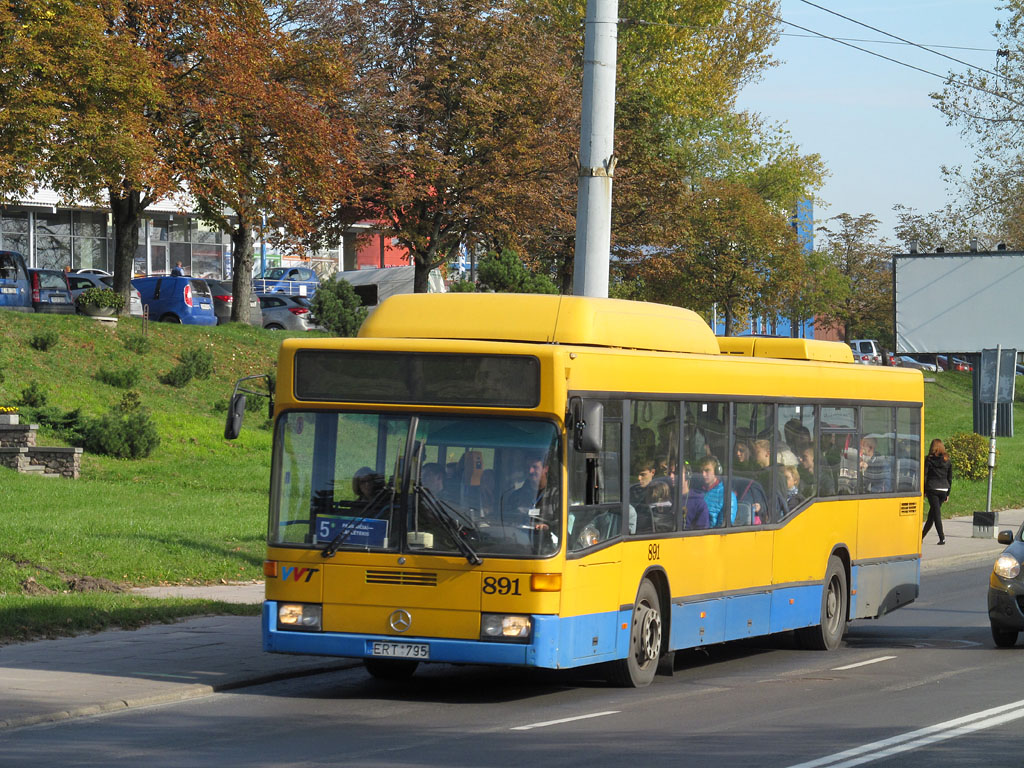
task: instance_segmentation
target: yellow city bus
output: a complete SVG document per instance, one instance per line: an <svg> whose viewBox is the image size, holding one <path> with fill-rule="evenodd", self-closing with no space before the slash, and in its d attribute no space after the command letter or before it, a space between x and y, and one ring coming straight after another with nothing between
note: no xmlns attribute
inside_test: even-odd
<svg viewBox="0 0 1024 768"><path fill-rule="evenodd" d="M850 620L878 616L916 599L919 584L923 378L919 371L854 364L847 345L802 339L716 338L698 314L680 308L607 299L531 295L443 294L389 297L364 324L357 338L288 339L280 347L276 383L263 638L265 651L363 658L375 677L411 675L420 662L498 664L559 669L598 664L609 681L628 686L645 686L675 650L790 630L809 648L834 649ZM236 389L226 436L236 436L244 406Z"/></svg>

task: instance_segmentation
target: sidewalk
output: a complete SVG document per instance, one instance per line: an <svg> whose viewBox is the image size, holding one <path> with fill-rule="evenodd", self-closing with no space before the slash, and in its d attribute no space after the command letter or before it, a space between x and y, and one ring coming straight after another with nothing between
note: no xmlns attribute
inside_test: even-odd
<svg viewBox="0 0 1024 768"><path fill-rule="evenodd" d="M359 662L342 658L268 654L261 651L260 618L220 616L193 619L167 625L155 625L132 631L114 631L0 647L0 729L56 721L134 707L191 699L224 690L300 675L352 667ZM971 517L944 520L946 544L940 547L933 530L923 545L921 571L927 573L992 562L1002 547L993 539L973 539ZM251 584L196 587L155 587L138 592L156 596L183 595L238 602L262 602L263 584ZM1000 511L998 529L1017 528L1024 519L1024 510Z"/></svg>

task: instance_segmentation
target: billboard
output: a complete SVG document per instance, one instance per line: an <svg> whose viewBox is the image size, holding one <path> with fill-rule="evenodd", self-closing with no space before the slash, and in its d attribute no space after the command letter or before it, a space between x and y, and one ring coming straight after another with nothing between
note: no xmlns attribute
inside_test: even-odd
<svg viewBox="0 0 1024 768"><path fill-rule="evenodd" d="M1016 250L989 252L915 254L897 254L894 258L895 335L897 353L974 353L999 345L1024 350L1024 253Z"/></svg>

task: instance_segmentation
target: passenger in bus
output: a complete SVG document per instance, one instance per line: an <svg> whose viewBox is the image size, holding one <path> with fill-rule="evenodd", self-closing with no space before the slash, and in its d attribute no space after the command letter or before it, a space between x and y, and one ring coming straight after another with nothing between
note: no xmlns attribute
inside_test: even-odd
<svg viewBox="0 0 1024 768"><path fill-rule="evenodd" d="M373 498L380 486L382 478L377 474L368 466L364 466L357 470L353 478L352 486L356 501L366 502Z"/></svg>
<svg viewBox="0 0 1024 768"><path fill-rule="evenodd" d="M725 502L725 488L720 475L721 470L718 460L713 456L708 456L701 460L698 464L703 484L705 502L708 506L710 527L714 528L726 525L722 514ZM735 523L737 508L737 498L735 492L730 490L730 522Z"/></svg>
<svg viewBox="0 0 1024 768"><path fill-rule="evenodd" d="M890 461L884 457L877 456L877 440L873 437L863 437L860 442L859 460L861 477L861 493L886 493L891 491L891 472Z"/></svg>
<svg viewBox="0 0 1024 768"><path fill-rule="evenodd" d="M529 454L526 459L525 472L525 479L520 487L508 492L503 507L503 514L513 509L526 516L537 529L546 529L558 513L560 500L557 483L549 483L549 466L545 455L538 454ZM504 522L508 524L508 518Z"/></svg>
<svg viewBox="0 0 1024 768"><path fill-rule="evenodd" d="M737 439L735 444L734 453L734 462L733 469L739 471L746 471L753 470L756 466L756 462L753 455L753 449L750 443L745 439Z"/></svg>
<svg viewBox="0 0 1024 768"><path fill-rule="evenodd" d="M834 477L827 466L817 470L815 464L815 451L813 446L808 446L803 449L799 457L804 474L800 477L804 482L801 491L804 496L836 496L836 486Z"/></svg>
<svg viewBox="0 0 1024 768"><path fill-rule="evenodd" d="M432 493L435 498L439 499L443 498L445 486L445 469L438 463L427 463L422 466L421 473L421 485Z"/></svg>
<svg viewBox="0 0 1024 768"><path fill-rule="evenodd" d="M782 467L782 478L784 482L785 490L786 508L790 511L794 510L804 501L804 497L800 494L799 485L800 478L796 467L788 465Z"/></svg>
<svg viewBox="0 0 1024 768"><path fill-rule="evenodd" d="M648 487L654 479L656 473L656 469L654 461L648 458L642 458L635 463L637 482L630 487L630 503L635 504L640 504L644 502Z"/></svg>
<svg viewBox="0 0 1024 768"><path fill-rule="evenodd" d="M709 527L709 512L703 493L690 489L687 470L679 474L680 488L684 510L684 528L688 530L695 529L705 529Z"/></svg>

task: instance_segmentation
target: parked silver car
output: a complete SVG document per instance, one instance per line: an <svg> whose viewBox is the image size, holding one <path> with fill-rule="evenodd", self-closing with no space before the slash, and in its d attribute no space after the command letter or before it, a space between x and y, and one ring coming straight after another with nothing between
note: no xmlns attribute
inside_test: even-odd
<svg viewBox="0 0 1024 768"><path fill-rule="evenodd" d="M295 296L279 293L257 293L262 312L263 328L273 330L291 330L304 331L314 327L310 321L311 313L311 304L305 297Z"/></svg>
<svg viewBox="0 0 1024 768"><path fill-rule="evenodd" d="M113 277L92 272L74 272L65 274L70 291L72 303L76 300L79 295L88 288L97 287L105 289L113 289ZM133 286L130 293L130 316L141 317L143 313L141 298L139 293Z"/></svg>

